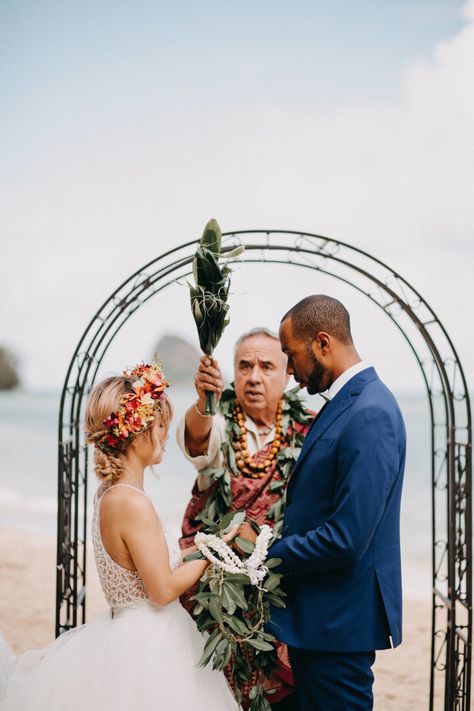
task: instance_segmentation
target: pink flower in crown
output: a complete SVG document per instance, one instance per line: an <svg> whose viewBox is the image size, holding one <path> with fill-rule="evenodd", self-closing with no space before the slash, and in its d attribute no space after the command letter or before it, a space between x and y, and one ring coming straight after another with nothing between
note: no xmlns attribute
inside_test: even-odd
<svg viewBox="0 0 474 711"><path fill-rule="evenodd" d="M126 413L132 413L139 409L141 404L141 400L139 394L130 393L122 398L122 407Z"/></svg>
<svg viewBox="0 0 474 711"><path fill-rule="evenodd" d="M159 398L168 384L160 367L156 364L141 364L131 371L124 371L126 376L136 380L133 385L136 392L145 393L150 393L153 399Z"/></svg>
<svg viewBox="0 0 474 711"><path fill-rule="evenodd" d="M150 392L144 392L141 397L141 402L144 406L148 406L153 407L153 394Z"/></svg>
<svg viewBox="0 0 474 711"><path fill-rule="evenodd" d="M108 445L108 446L113 448L116 447L120 440L112 435L108 434L106 437L106 442Z"/></svg>
<svg viewBox="0 0 474 711"><path fill-rule="evenodd" d="M120 405L117 413L113 413L103 422L107 432L105 439L107 446L113 449L120 450L125 442L129 437L141 433L153 421L157 405L154 401L159 400L168 384L160 367L156 364L143 364L137 366L131 371L124 371L123 375L133 381L132 387L134 392L128 393L121 398Z"/></svg>

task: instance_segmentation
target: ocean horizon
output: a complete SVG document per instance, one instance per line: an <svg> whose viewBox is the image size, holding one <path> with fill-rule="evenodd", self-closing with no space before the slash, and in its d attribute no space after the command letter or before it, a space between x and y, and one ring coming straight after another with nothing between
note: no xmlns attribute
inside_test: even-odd
<svg viewBox="0 0 474 711"><path fill-rule="evenodd" d="M56 537L57 491L57 446L60 391L19 390L0 392L0 525L29 532L41 532L52 537ZM430 425L427 396L422 393L398 393L396 396L403 414L407 430L408 444L401 522L402 554L405 596L427 599L431 592L431 516ZM172 394L175 412L164 459L157 473L148 471L145 481L145 488L168 525L179 531L181 520L195 477L195 471L179 450L175 440L176 423L196 396L191 387L175 385ZM319 410L321 399L317 396L304 399L312 409ZM92 470L90 474L89 497L91 501L96 487L96 480Z"/></svg>

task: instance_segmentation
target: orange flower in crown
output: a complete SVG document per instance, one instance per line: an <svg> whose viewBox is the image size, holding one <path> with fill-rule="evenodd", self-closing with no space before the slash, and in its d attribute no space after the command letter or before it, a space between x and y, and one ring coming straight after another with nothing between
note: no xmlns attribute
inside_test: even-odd
<svg viewBox="0 0 474 711"><path fill-rule="evenodd" d="M165 390L169 385L160 366L156 363L138 365L131 371L125 370L122 375L132 381L133 392L128 393L121 398L118 410L112 413L104 422L105 431L103 439L96 444L103 451L121 451L128 440L145 431L152 422L158 409Z"/></svg>

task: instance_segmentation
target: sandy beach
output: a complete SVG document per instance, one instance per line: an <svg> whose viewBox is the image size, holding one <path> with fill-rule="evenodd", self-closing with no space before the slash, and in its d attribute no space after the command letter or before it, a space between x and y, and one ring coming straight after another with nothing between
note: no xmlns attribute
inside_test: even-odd
<svg viewBox="0 0 474 711"><path fill-rule="evenodd" d="M0 531L0 567L1 591L0 629L17 655L28 649L41 646L52 640L54 635L55 563L55 540L51 535L25 532L3 527ZM430 603L422 601L406 599L404 613L404 643L397 649L378 653L375 668L375 711L412 711L427 708L429 676L430 622ZM90 551L88 568L88 620L106 607L94 568L92 551Z"/></svg>

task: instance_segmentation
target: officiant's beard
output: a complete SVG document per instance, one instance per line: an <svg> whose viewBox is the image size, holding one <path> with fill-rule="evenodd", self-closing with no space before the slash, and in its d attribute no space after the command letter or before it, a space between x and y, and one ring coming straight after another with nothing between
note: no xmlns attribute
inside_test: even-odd
<svg viewBox="0 0 474 711"><path fill-rule="evenodd" d="M307 388L308 393L312 395L326 390L328 386L327 381L327 371L314 354L313 351L308 349L308 352L313 366L313 370L307 380L308 383Z"/></svg>

